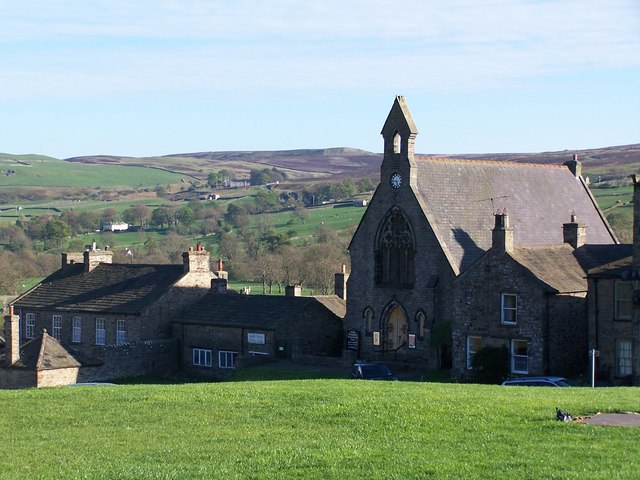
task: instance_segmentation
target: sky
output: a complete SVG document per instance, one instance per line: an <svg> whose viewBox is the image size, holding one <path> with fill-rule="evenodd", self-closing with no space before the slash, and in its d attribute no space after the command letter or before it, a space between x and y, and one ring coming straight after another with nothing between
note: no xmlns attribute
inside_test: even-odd
<svg viewBox="0 0 640 480"><path fill-rule="evenodd" d="M0 0L0 152L15 154L36 153L62 158L101 154L139 156L208 151L277 150L346 147L382 152L380 131L396 95L404 95L418 129L416 152L427 154L535 152L591 148L640 143L640 0L316 0L312 2L296 0Z"/></svg>

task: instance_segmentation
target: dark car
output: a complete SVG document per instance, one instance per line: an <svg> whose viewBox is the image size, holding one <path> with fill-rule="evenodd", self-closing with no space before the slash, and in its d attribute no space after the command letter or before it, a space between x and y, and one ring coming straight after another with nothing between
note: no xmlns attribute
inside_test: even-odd
<svg viewBox="0 0 640 480"><path fill-rule="evenodd" d="M393 373L388 365L384 363L356 363L353 367L352 373L351 375L353 379L374 380L381 380L394 381L398 379Z"/></svg>
<svg viewBox="0 0 640 480"><path fill-rule="evenodd" d="M564 377L550 376L545 376L543 377L525 377L508 380L503 382L502 385L509 386L537 386L560 387L569 387L571 386Z"/></svg>

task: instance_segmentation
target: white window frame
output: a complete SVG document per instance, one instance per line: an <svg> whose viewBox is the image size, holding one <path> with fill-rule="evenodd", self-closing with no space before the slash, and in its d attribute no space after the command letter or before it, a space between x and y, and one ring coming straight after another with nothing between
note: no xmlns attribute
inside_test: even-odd
<svg viewBox="0 0 640 480"><path fill-rule="evenodd" d="M220 350L218 353L218 364L219 368L224 369L235 369L235 357L237 356L237 352L233 351L224 351Z"/></svg>
<svg viewBox="0 0 640 480"><path fill-rule="evenodd" d="M517 325L517 317L518 297L516 294L502 293L501 296L501 324L508 325ZM515 307L506 306L505 301L506 298L514 298L515 302ZM513 312L513 321L509 320L506 320L505 312Z"/></svg>
<svg viewBox="0 0 640 480"><path fill-rule="evenodd" d="M73 316L72 319L72 343L81 343L82 339L82 330L81 317L77 316Z"/></svg>
<svg viewBox="0 0 640 480"><path fill-rule="evenodd" d="M207 367L212 367L212 349L194 348L192 350L192 361L194 366Z"/></svg>
<svg viewBox="0 0 640 480"><path fill-rule="evenodd" d="M625 377L632 374L632 344L631 340L616 340L616 375L619 377Z"/></svg>
<svg viewBox="0 0 640 480"><path fill-rule="evenodd" d="M126 343L127 339L126 320L122 319L118 319L116 323L116 345L121 345Z"/></svg>
<svg viewBox="0 0 640 480"><path fill-rule="evenodd" d="M35 336L35 313L26 313L25 320L25 338L29 339L33 339Z"/></svg>
<svg viewBox="0 0 640 480"><path fill-rule="evenodd" d="M59 341L61 340L62 328L62 316L60 315L52 315L52 337Z"/></svg>
<svg viewBox="0 0 640 480"><path fill-rule="evenodd" d="M98 317L95 319L96 333L96 337L95 344L102 346L106 344L106 325L104 317Z"/></svg>
<svg viewBox="0 0 640 480"><path fill-rule="evenodd" d="M614 285L615 293L614 291L615 298L614 302L615 314L615 319L620 320L631 320L633 312L633 292L632 283L629 281L616 280ZM624 312L622 312L621 304L624 304L626 307Z"/></svg>
<svg viewBox="0 0 640 480"><path fill-rule="evenodd" d="M468 371L472 369L472 364L473 358L477 352L483 347L482 337L474 336L467 336L466 357L467 367ZM479 346L479 348L473 348L474 339L478 341L479 345L475 345L476 347Z"/></svg>
<svg viewBox="0 0 640 480"><path fill-rule="evenodd" d="M524 374L528 374L528 352L529 346L527 341L522 339L511 339L511 373ZM526 345L527 353L526 355L516 354L516 343L520 343L518 342L522 342ZM524 361L524 369L522 363Z"/></svg>

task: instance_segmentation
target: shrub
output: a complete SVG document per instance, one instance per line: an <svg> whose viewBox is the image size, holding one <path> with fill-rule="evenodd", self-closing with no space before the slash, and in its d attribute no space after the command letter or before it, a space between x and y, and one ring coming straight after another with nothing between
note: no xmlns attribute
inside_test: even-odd
<svg viewBox="0 0 640 480"><path fill-rule="evenodd" d="M472 361L472 366L475 376L475 380L481 383L495 384L500 383L508 376L509 370L509 352L505 346L495 347L485 346L474 355Z"/></svg>

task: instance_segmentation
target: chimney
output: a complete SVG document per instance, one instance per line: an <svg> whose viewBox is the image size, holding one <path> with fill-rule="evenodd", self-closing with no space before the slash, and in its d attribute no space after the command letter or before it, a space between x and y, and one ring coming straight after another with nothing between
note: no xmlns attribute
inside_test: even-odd
<svg viewBox="0 0 640 480"><path fill-rule="evenodd" d="M578 224L577 221L575 212L572 212L571 217L570 223L563 224L563 239L564 243L567 243L576 249L582 246L586 243L587 226L584 224Z"/></svg>
<svg viewBox="0 0 640 480"><path fill-rule="evenodd" d="M302 295L302 289L301 285L289 285L285 286L285 296L291 296L298 297Z"/></svg>
<svg viewBox="0 0 640 480"><path fill-rule="evenodd" d="M219 278L229 279L228 278L228 272L224 271L223 267L223 263L221 258L220 257L217 261L217 269L215 273L218 277Z"/></svg>
<svg viewBox="0 0 640 480"><path fill-rule="evenodd" d="M12 304L9 308L8 315L5 315L4 319L5 323L6 351L5 365L9 367L15 363L20 359L20 338L19 331L20 319L18 315L14 315L14 308Z"/></svg>
<svg viewBox="0 0 640 480"><path fill-rule="evenodd" d="M70 252L66 253L61 253L61 268L63 269L68 266L72 265L76 263L83 263L84 259L84 254L80 252Z"/></svg>
<svg viewBox="0 0 640 480"><path fill-rule="evenodd" d="M633 192L633 240L632 253L633 251L632 269L633 273L640 272L640 177L636 175L631 175L634 189Z"/></svg>
<svg viewBox="0 0 640 480"><path fill-rule="evenodd" d="M577 178L581 177L582 170L581 167L581 163L578 159L578 155L574 154L573 156L573 160L565 162L564 165L568 167L572 174Z"/></svg>
<svg viewBox="0 0 640 480"><path fill-rule="evenodd" d="M492 248L504 252L512 252L514 245L513 232L513 228L509 227L509 216L505 208L501 214L499 211L494 215L495 219L494 229L492 231Z"/></svg>
<svg viewBox="0 0 640 480"><path fill-rule="evenodd" d="M189 247L188 251L182 253L184 272L187 273L191 272L196 273L210 273L210 267L209 263L210 257L209 253L205 250L199 242L194 251L194 247Z"/></svg>
<svg viewBox="0 0 640 480"><path fill-rule="evenodd" d="M87 248L83 255L84 265L85 265L84 270L86 272L90 272L96 268L100 263L107 263L111 264L113 257L113 252L108 250L103 250L97 249L95 240Z"/></svg>
<svg viewBox="0 0 640 480"><path fill-rule="evenodd" d="M343 264L342 267L341 272L335 274L335 282L334 287L335 295L344 300L346 300L347 292L347 283L349 276L346 272L346 265Z"/></svg>
<svg viewBox="0 0 640 480"><path fill-rule="evenodd" d="M211 281L211 293L218 294L227 294L228 290L228 278L212 278Z"/></svg>

